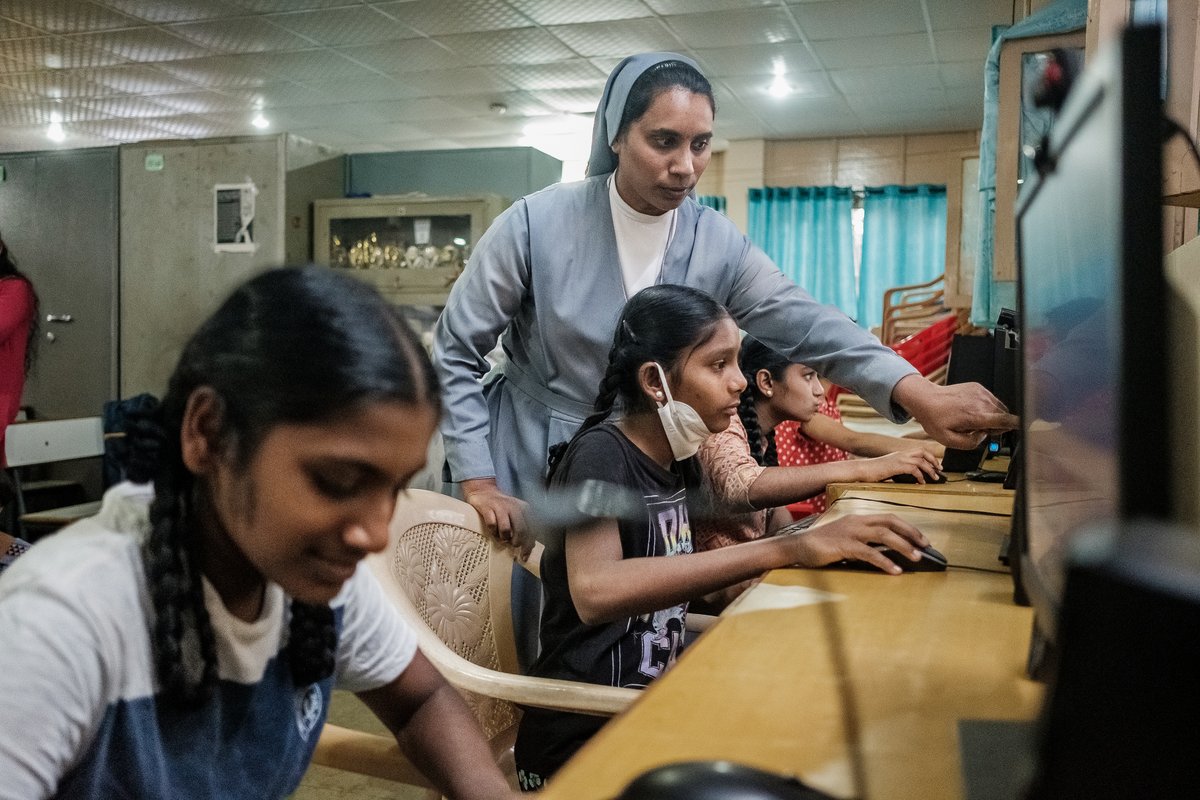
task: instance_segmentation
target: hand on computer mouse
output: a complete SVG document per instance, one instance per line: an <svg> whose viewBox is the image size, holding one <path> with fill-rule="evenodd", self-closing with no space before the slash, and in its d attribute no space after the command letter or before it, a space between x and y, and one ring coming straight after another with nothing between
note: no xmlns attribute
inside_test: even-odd
<svg viewBox="0 0 1200 800"><path fill-rule="evenodd" d="M817 567L844 561L864 562L888 574L900 574L903 567L887 557L878 547L889 548L912 562L923 559L922 550L931 544L919 529L891 514L846 516L826 524L815 525L803 534L777 538L779 545L791 548L793 561L800 566Z"/></svg>
<svg viewBox="0 0 1200 800"><path fill-rule="evenodd" d="M910 482L934 482L940 473L940 461L926 449L908 449L875 458L858 460L857 464L864 482L876 482L886 480L902 474L910 476Z"/></svg>
<svg viewBox="0 0 1200 800"><path fill-rule="evenodd" d="M922 475L920 479L915 475L908 473L901 473L890 477L890 480L895 483L912 484L924 483L929 484L941 484L946 482L946 477L944 473L938 471L934 477Z"/></svg>

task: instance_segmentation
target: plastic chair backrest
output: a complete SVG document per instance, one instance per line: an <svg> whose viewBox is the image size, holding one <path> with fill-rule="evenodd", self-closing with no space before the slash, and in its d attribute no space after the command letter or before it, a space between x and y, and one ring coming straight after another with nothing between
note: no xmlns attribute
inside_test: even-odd
<svg viewBox="0 0 1200 800"><path fill-rule="evenodd" d="M391 593L401 611L417 629L423 650L436 663L447 661L428 651L439 646L480 667L514 674L519 672L512 624L510 595L513 553L485 534L478 513L468 503L428 490L411 489L401 494L390 528L389 547L367 560L380 578L400 590ZM489 738L515 724L520 713L511 702L463 691L465 697Z"/></svg>

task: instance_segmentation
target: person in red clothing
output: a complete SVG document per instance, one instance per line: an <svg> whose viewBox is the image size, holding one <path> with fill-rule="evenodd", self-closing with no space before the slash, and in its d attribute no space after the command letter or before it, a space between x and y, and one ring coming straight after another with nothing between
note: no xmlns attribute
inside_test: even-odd
<svg viewBox="0 0 1200 800"><path fill-rule="evenodd" d="M830 393L828 382L820 378L824 394L815 414L805 420L786 420L777 424L774 429L775 456L779 466L808 466L846 460L852 457L875 458L902 451L923 450L939 461L946 451L943 445L928 439L913 439L856 431L846 427L842 422L835 396ZM826 501L824 491L806 499L812 514L825 511Z"/></svg>
<svg viewBox="0 0 1200 800"><path fill-rule="evenodd" d="M4 432L15 419L19 410L26 377L36 355L36 334L38 327L38 297L29 278L17 268L4 241L0 237L0 422L3 426L0 436L0 459L4 458Z"/></svg>

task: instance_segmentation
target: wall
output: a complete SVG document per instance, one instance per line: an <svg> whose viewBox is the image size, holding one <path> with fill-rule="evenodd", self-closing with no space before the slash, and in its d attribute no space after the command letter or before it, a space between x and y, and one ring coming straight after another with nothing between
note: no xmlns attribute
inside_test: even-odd
<svg viewBox="0 0 1200 800"><path fill-rule="evenodd" d="M489 148L474 149L353 154L347 157L346 193L350 195L367 194L374 195L419 192L432 196L451 196L495 192L511 201L561 180L562 162L534 148Z"/></svg>
<svg viewBox="0 0 1200 800"><path fill-rule="evenodd" d="M129 396L145 390L160 396L187 337L235 286L257 272L284 263L284 182L286 155L283 135L210 140L140 143L120 148L120 240L121 396ZM249 178L258 188L254 229L258 248L254 254L216 253L213 249L213 184L242 182ZM145 156L150 153L162 154L166 163L160 172L146 171Z"/></svg>
<svg viewBox="0 0 1200 800"><path fill-rule="evenodd" d="M312 262L312 201L318 199L342 197L345 182L346 158L327 147L289 133L286 138L285 169L285 262L292 266Z"/></svg>

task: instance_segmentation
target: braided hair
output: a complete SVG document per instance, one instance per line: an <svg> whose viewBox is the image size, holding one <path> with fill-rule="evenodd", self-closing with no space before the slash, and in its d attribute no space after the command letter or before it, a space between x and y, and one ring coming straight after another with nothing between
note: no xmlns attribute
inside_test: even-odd
<svg viewBox="0 0 1200 800"><path fill-rule="evenodd" d="M638 374L639 368L647 362L657 362L668 375L681 363L687 352L707 342L715 334L720 321L732 318L727 310L706 293L689 287L677 285L655 285L639 291L626 304L617 324L605 374L600 382L592 413L582 424L570 442L606 419L618 408L625 410L649 409L651 404L641 391ZM553 475L570 443L564 442L550 447L548 482ZM686 484L697 485L699 473L692 459L681 465Z"/></svg>
<svg viewBox="0 0 1200 800"><path fill-rule="evenodd" d="M156 672L165 702L182 708L199 704L209 697L217 677L216 644L204 601L199 563L202 544L198 506L207 501L205 485L186 468L179 443L187 400L201 387L211 390L217 399L216 446L227 452L235 469L246 469L270 429L281 424L317 424L381 400L440 407L437 383L429 358L398 311L365 284L325 268L280 268L262 274L239 287L193 336L184 349L162 401L131 415L127 425L128 477L135 482L154 482L155 498L149 509L150 530L143 547L143 559L154 611L152 642ZM332 674L337 640L330 606L291 601L287 660L296 686L309 685Z"/></svg>
<svg viewBox="0 0 1200 800"><path fill-rule="evenodd" d="M739 399L738 414L745 428L751 451L758 463L764 466L778 466L774 430L764 433L761 428L754 402L763 397L757 385L757 374L765 368L775 381L783 380L785 371L793 363L784 356L747 334L743 339L739 353L739 365L748 384Z"/></svg>

